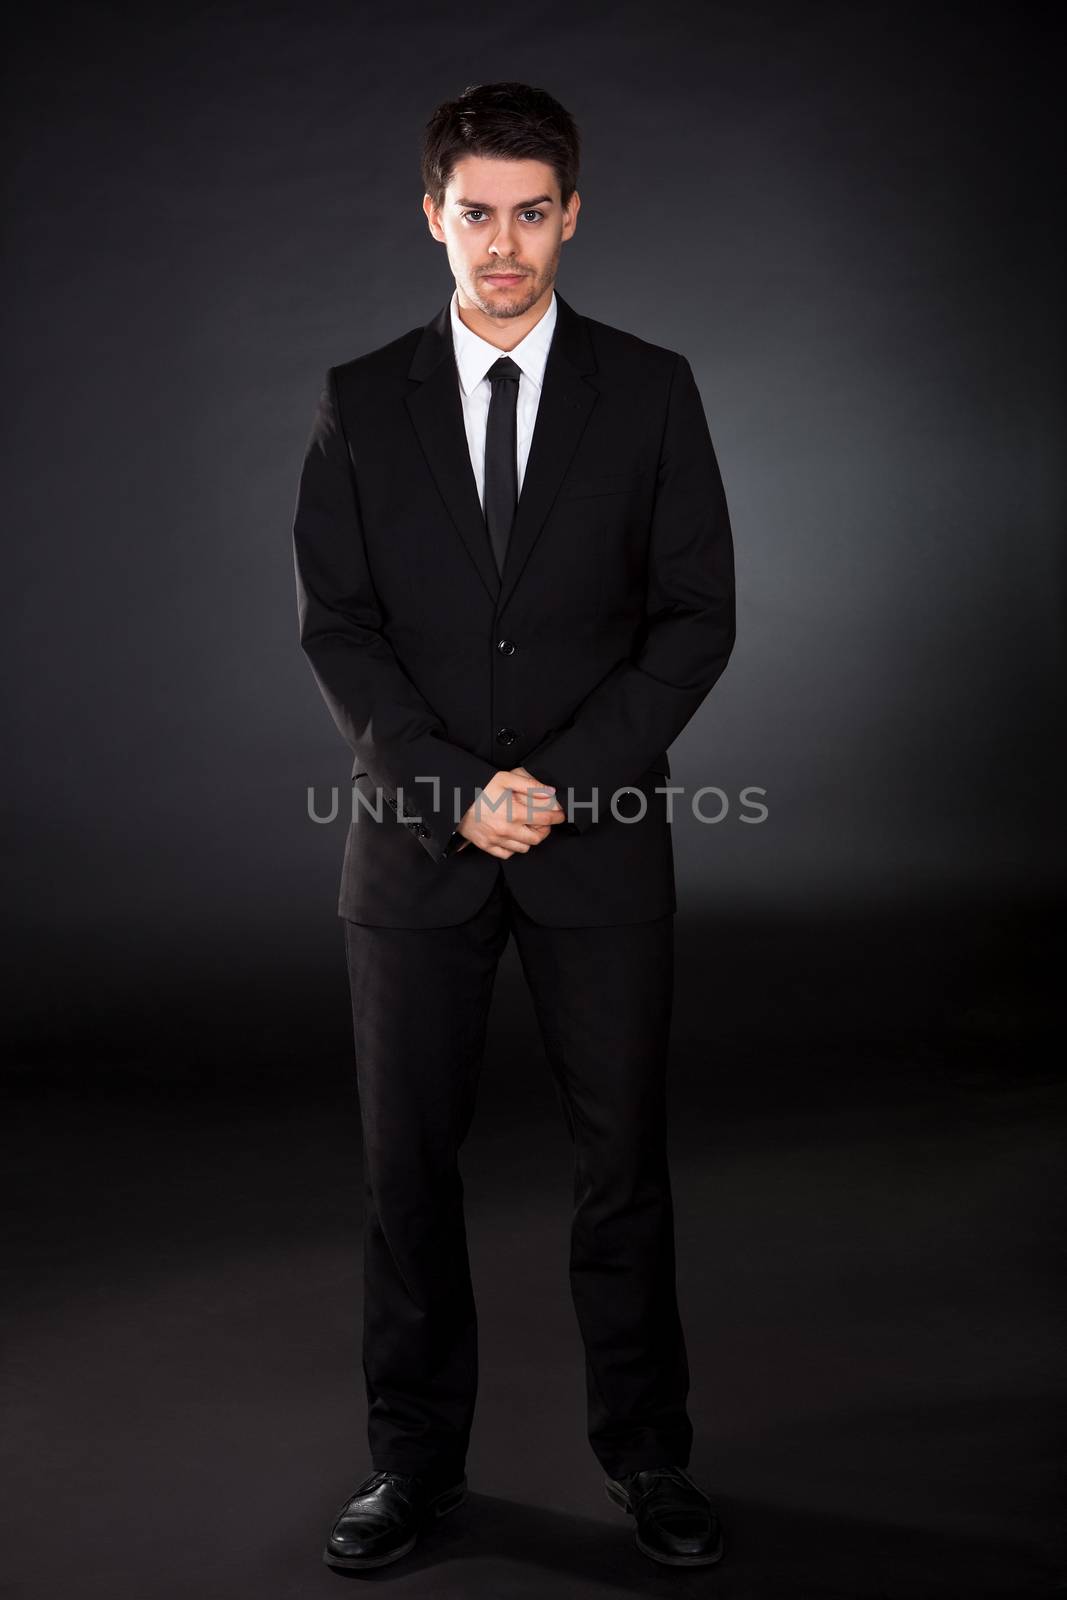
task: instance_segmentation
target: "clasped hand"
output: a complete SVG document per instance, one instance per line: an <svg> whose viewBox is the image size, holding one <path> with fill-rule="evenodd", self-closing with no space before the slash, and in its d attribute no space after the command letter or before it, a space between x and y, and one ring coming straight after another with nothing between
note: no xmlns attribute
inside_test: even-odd
<svg viewBox="0 0 1067 1600"><path fill-rule="evenodd" d="M506 860L515 853L525 853L547 837L550 827L567 819L565 813L552 795L532 791L549 790L552 786L539 782L525 767L497 772L457 825L457 830L467 843L472 843L495 857Z"/></svg>

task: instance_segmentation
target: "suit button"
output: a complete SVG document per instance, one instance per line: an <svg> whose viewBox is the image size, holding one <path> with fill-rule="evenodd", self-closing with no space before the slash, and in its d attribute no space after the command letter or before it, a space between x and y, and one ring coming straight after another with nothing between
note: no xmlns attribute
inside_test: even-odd
<svg viewBox="0 0 1067 1600"><path fill-rule="evenodd" d="M497 730L496 737L497 742L505 746L509 746L516 742L518 735L516 731L508 727L502 727Z"/></svg>
<svg viewBox="0 0 1067 1600"><path fill-rule="evenodd" d="M508 639L500 639L497 644L497 648L500 653L506 656L514 654L516 647L515 642Z"/></svg>

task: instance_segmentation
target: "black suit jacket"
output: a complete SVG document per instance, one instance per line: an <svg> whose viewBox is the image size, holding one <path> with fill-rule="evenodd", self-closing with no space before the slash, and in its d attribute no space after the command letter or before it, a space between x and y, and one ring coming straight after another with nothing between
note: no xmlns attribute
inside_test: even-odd
<svg viewBox="0 0 1067 1600"><path fill-rule="evenodd" d="M566 927L646 920L677 909L667 797L654 791L669 781L667 748L691 718L726 666L735 638L733 550L723 485L694 375L684 356L577 313L557 292L557 313L527 466L501 578L496 567L469 457L447 303L433 319L383 347L329 370L303 464L293 532L301 644L336 724L353 753L354 819L348 829L337 912L355 921L397 927L450 926L476 913L502 871L518 903L535 921ZM550 784L573 821L554 825L542 843L503 862L471 844L456 854L448 849L457 820L498 770L522 765Z"/></svg>

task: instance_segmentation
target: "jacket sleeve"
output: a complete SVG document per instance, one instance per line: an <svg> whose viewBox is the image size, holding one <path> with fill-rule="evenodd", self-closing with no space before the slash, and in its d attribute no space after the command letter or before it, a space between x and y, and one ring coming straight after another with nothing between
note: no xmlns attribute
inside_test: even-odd
<svg viewBox="0 0 1067 1600"><path fill-rule="evenodd" d="M539 780L556 785L557 795L579 834L608 814L612 792L634 782L685 727L724 670L734 645L736 627L733 541L723 484L700 396L689 362L679 353L672 376L659 460L649 546L645 623L638 648L631 658L619 661L578 705L570 720L526 756L523 763ZM597 819L588 802L596 795Z"/></svg>
<svg viewBox="0 0 1067 1600"><path fill-rule="evenodd" d="M489 762L448 740L441 720L402 667L383 631L383 615L370 578L351 462L339 410L334 368L329 369L305 455L295 509L293 544L301 645L334 721L356 757L394 810L401 787L404 819L411 830L435 861L444 861L457 852L447 849L457 822L498 770Z"/></svg>

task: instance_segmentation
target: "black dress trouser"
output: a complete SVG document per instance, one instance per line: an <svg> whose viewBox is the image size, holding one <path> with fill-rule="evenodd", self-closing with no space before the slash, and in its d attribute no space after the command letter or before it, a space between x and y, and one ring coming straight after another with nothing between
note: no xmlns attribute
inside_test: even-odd
<svg viewBox="0 0 1067 1600"><path fill-rule="evenodd" d="M693 1433L686 1409L689 1373L676 1293L673 1207L667 1157L665 1085L673 984L673 914L642 923L594 927L551 927L532 922L513 898L502 872L482 909L460 925L420 929L371 926L344 920L364 1152L363 1355L371 1459L375 1468L451 1478L465 1469L477 1384L477 1323L469 1263L458 1152L471 1123L496 967L512 929L576 1155L569 1283L585 1350L588 1434L594 1454L611 1477L665 1462L688 1466Z"/></svg>

